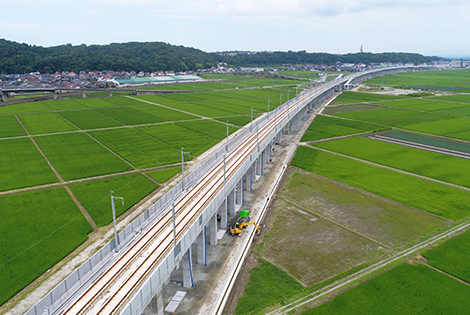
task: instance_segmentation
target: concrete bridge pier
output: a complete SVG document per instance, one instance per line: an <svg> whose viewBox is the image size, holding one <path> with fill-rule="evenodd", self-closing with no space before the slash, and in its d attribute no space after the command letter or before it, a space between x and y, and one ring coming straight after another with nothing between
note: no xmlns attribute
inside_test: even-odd
<svg viewBox="0 0 470 315"><path fill-rule="evenodd" d="M228 196L222 203L219 207L218 212L219 214L220 212L220 229L222 230L226 230L228 226Z"/></svg>
<svg viewBox="0 0 470 315"><path fill-rule="evenodd" d="M207 229L205 226L198 236L196 241L197 251L197 259L196 263L199 265L203 266L207 266L207 255L206 257L207 250L206 245L207 247L206 233Z"/></svg>
<svg viewBox="0 0 470 315"><path fill-rule="evenodd" d="M159 315L164 315L164 305L163 298L162 287L160 287L157 291L155 295L157 304L156 306L157 312L156 314Z"/></svg>
<svg viewBox="0 0 470 315"><path fill-rule="evenodd" d="M82 93L82 98L85 99L86 97L86 93Z"/></svg>
<svg viewBox="0 0 470 315"><path fill-rule="evenodd" d="M209 227L209 244L213 246L215 246L217 243L217 213L215 213L209 221L205 228Z"/></svg>
<svg viewBox="0 0 470 315"><path fill-rule="evenodd" d="M53 92L52 94L53 98L53 100L58 100L58 93L57 92Z"/></svg>
<svg viewBox="0 0 470 315"><path fill-rule="evenodd" d="M237 191L236 193L237 187L235 187L228 195L226 199L227 209L228 216L232 216L235 215L236 209L236 197ZM228 227L228 224L227 225Z"/></svg>
<svg viewBox="0 0 470 315"><path fill-rule="evenodd" d="M1 95L2 99L3 102L7 102L7 93L3 93L2 91Z"/></svg>
<svg viewBox="0 0 470 315"><path fill-rule="evenodd" d="M190 287L194 287L193 274L192 267L191 246L190 246L187 251L183 256L182 260L183 270L183 287L187 288Z"/></svg>

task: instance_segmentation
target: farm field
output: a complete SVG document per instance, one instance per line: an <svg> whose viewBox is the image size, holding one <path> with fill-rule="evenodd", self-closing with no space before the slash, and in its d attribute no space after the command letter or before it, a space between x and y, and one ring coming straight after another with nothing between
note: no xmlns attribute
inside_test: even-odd
<svg viewBox="0 0 470 315"><path fill-rule="evenodd" d="M263 236L263 244L258 247L260 255L284 270L305 286L312 286L344 272L355 266L360 265L384 254L383 247L372 241L356 234L316 215L299 208L279 198L273 205L277 210L273 228L269 231L269 235ZM343 259L347 255L348 259Z"/></svg>
<svg viewBox="0 0 470 315"><path fill-rule="evenodd" d="M140 111L136 111L131 108L127 107L114 107L112 108L107 108L97 109L100 113L106 116L114 119L126 125L152 124L153 123L163 122L163 120L157 118L157 117L149 115L145 113Z"/></svg>
<svg viewBox="0 0 470 315"><path fill-rule="evenodd" d="M222 122L227 122L230 124L232 124L240 127L250 123L251 119L251 116L247 115L242 115L238 116L228 116L219 118L215 118L218 120ZM253 115L253 120L257 118L257 115Z"/></svg>
<svg viewBox="0 0 470 315"><path fill-rule="evenodd" d="M72 133L70 134L63 134L47 136L41 136L35 137L35 140L48 158L63 178L67 180L89 177L131 170L132 168L92 139L88 135L79 133Z"/></svg>
<svg viewBox="0 0 470 315"><path fill-rule="evenodd" d="M18 120L14 115L6 115L4 116L0 116L0 138L14 137L19 136L25 136L26 132Z"/></svg>
<svg viewBox="0 0 470 315"><path fill-rule="evenodd" d="M470 187L470 163L465 159L448 155L390 143L357 136L313 144L317 147L355 157L365 160L399 169L409 172L467 187Z"/></svg>
<svg viewBox="0 0 470 315"><path fill-rule="evenodd" d="M389 108L377 108L377 109L354 111L355 112L339 113L334 115L337 116L359 121L386 126L394 127L438 121L449 118L430 112L422 112L409 110Z"/></svg>
<svg viewBox="0 0 470 315"><path fill-rule="evenodd" d="M18 115L18 117L21 121L30 134L34 135L41 134L57 133L58 132L74 131L78 129L72 125L56 113L39 113L37 114L26 114Z"/></svg>
<svg viewBox="0 0 470 315"><path fill-rule="evenodd" d="M87 239L87 234L93 230L69 196L64 188L56 188L0 197L0 206L2 210L2 220L0 220L0 241L1 245L0 266L0 305L5 302L20 290L55 264Z"/></svg>
<svg viewBox="0 0 470 315"><path fill-rule="evenodd" d="M3 152L0 156L0 171L2 175L0 178L0 190L4 191L31 186L53 183L59 181L54 173L43 158L39 151L30 139L23 138L21 139L8 139L0 140L0 152Z"/></svg>
<svg viewBox="0 0 470 315"><path fill-rule="evenodd" d="M79 103L72 100L68 100L62 99L64 100L56 100L42 101L41 103L45 105L48 108L52 110L70 110L87 109L87 107Z"/></svg>
<svg viewBox="0 0 470 315"><path fill-rule="evenodd" d="M421 210L452 220L462 218L470 214L470 212L466 204L470 201L470 197L466 191L453 188L409 175L398 173L394 171L374 166L358 161L310 148L301 146L298 150L292 162L293 165L321 175L370 192Z"/></svg>
<svg viewBox="0 0 470 315"><path fill-rule="evenodd" d="M301 80L296 80L277 78L258 78L235 75L224 75L222 78L227 81L209 82L205 82L185 83L166 85L159 85L151 87L141 88L145 90L164 90L187 91L197 91L220 90L226 89L245 88L267 86L292 86L296 84L310 83L309 79ZM212 74L210 74L205 77L211 78ZM217 77L217 79L221 79L221 77Z"/></svg>
<svg viewBox="0 0 470 315"><path fill-rule="evenodd" d="M30 103L25 103L12 105L8 106L1 106L0 109L0 115L7 114L13 114L28 113L41 112L50 111L50 109L43 104L39 102L28 102Z"/></svg>
<svg viewBox="0 0 470 315"><path fill-rule="evenodd" d="M164 165L178 162L181 159L179 150L144 133L133 128L121 128L117 129L90 131L90 135L95 138L101 143L118 155L137 168L148 168L153 166Z"/></svg>
<svg viewBox="0 0 470 315"><path fill-rule="evenodd" d="M392 131L382 134L388 137L393 138L410 141L423 144L435 146L448 149L453 150L470 153L470 144L454 141L448 140L417 134L407 132L397 131Z"/></svg>
<svg viewBox="0 0 470 315"><path fill-rule="evenodd" d="M382 127L366 123L357 122L349 120L333 117L321 115L317 115L308 128L301 140L303 142L312 141L336 137L346 135L365 132L366 131L379 130L384 128Z"/></svg>
<svg viewBox="0 0 470 315"><path fill-rule="evenodd" d="M175 167L173 168L169 168L155 171L147 172L146 174L151 177L159 183L164 183L177 174L181 171L181 167Z"/></svg>
<svg viewBox="0 0 470 315"><path fill-rule="evenodd" d="M448 118L443 120L430 122L425 122L416 124L406 125L402 127L405 129L437 135L450 136L451 138L453 134L462 132L469 131L470 129L469 123L470 119L464 118L456 118L450 119Z"/></svg>
<svg viewBox="0 0 470 315"><path fill-rule="evenodd" d="M83 130L94 129L107 128L112 127L123 126L123 124L100 113L96 111L92 110L72 110L68 111L62 111L58 114L60 115L78 127Z"/></svg>
<svg viewBox="0 0 470 315"><path fill-rule="evenodd" d="M411 241L427 234L438 228L447 225L448 221L438 218L391 201L371 194L365 194L360 190L298 168L292 167L288 173L286 182L278 197L288 202L294 203L305 212L315 216L319 215L333 221L385 245L394 248L398 248Z"/></svg>
<svg viewBox="0 0 470 315"><path fill-rule="evenodd" d="M383 78L376 78L366 81L366 84L371 85L381 85L385 81L385 86L402 87L431 90L448 91L453 91L464 93L470 92L470 89L466 83L470 81L470 70L448 70L444 71L440 70L435 71L410 72L387 76Z"/></svg>
<svg viewBox="0 0 470 315"><path fill-rule="evenodd" d="M69 185L71 190L93 219L97 226L103 226L112 222L112 217L110 195L111 189L114 196L124 197L124 205L119 202L115 202L116 216L118 217L137 203L153 191L159 186L141 174L128 175L98 180Z"/></svg>
<svg viewBox="0 0 470 315"><path fill-rule="evenodd" d="M462 314L467 312L470 306L469 298L470 294L470 287L460 282L423 265L416 265L402 264L334 298L329 302L302 313L303 315L326 314L415 314L419 313L434 314Z"/></svg>
<svg viewBox="0 0 470 315"><path fill-rule="evenodd" d="M283 270L263 259L258 259L258 266L254 267L250 272L250 282L246 288L244 294L239 300L239 302L235 310L235 315L251 314L255 314L272 304L281 303L286 299L297 293L302 291L304 288L301 283L300 283Z"/></svg>
<svg viewBox="0 0 470 315"><path fill-rule="evenodd" d="M401 99L407 97L379 94L367 93L359 92L345 91L338 96L332 103L331 105L353 104L360 103L367 103L380 101L395 100Z"/></svg>
<svg viewBox="0 0 470 315"><path fill-rule="evenodd" d="M176 124L166 124L164 125L158 125L137 127L136 129L158 139L169 146L177 149L183 147L185 151L189 151L192 156L196 156L201 154L209 148L217 143L226 136L226 126L221 123L219 129L215 130L214 136L210 136L197 132ZM215 136L219 136L218 140Z"/></svg>
<svg viewBox="0 0 470 315"><path fill-rule="evenodd" d="M164 121L176 121L187 120L198 119L199 117L170 109L156 105L136 105L132 109L140 111L158 118Z"/></svg>
<svg viewBox="0 0 470 315"><path fill-rule="evenodd" d="M424 256L428 259L427 263L432 266L433 266L458 278L470 283L470 271L468 267L470 262L470 255L468 249L470 245L470 233L466 231L466 233L446 241L446 242L433 249L424 252Z"/></svg>

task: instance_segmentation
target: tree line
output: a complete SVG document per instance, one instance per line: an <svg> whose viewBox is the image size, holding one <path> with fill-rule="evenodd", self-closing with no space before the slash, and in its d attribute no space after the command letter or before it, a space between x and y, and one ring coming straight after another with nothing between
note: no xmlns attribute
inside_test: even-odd
<svg viewBox="0 0 470 315"><path fill-rule="evenodd" d="M69 44L50 47L37 46L0 39L0 70L3 74L28 73L37 71L43 73L50 73L66 71L91 71L98 70L155 72L156 71L192 71L209 68L223 62L235 67L280 65L285 64L320 64L331 65L339 61L345 63L362 63L366 64L384 62L422 63L431 61L433 57L426 57L419 54L403 53L383 53L379 54L361 53L341 55L324 53L308 53L304 51L294 52L261 52L254 54L239 54L232 56L216 53L209 53L198 49L159 42L142 42L114 43L107 45L73 45Z"/></svg>

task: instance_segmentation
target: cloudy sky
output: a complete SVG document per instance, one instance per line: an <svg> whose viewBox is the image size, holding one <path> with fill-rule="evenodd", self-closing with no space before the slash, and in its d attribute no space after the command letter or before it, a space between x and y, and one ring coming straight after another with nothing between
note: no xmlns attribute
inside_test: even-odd
<svg viewBox="0 0 470 315"><path fill-rule="evenodd" d="M166 0L4 0L2 6L2 17L0 21L0 38L43 46L53 46L68 43L75 45L107 44L113 42L146 41L161 41L176 45L190 46L210 52L215 51L240 50L296 51L340 53L358 52L362 44L367 52L415 52L423 54L455 57L470 56L470 42L467 35L470 24L470 0L464 0Z"/></svg>

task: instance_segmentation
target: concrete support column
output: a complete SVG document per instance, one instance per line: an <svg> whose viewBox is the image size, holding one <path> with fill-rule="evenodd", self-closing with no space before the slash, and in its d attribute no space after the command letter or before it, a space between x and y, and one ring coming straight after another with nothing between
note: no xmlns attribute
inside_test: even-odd
<svg viewBox="0 0 470 315"><path fill-rule="evenodd" d="M228 195L226 199L227 211L229 215L234 215L235 213L236 194L236 192L234 188Z"/></svg>
<svg viewBox="0 0 470 315"><path fill-rule="evenodd" d="M270 142L269 147L269 163L273 162L272 161L272 142Z"/></svg>
<svg viewBox="0 0 470 315"><path fill-rule="evenodd" d="M242 202L242 196L243 180L243 176L237 184L236 187L236 193L235 204L236 204L240 205Z"/></svg>
<svg viewBox="0 0 470 315"><path fill-rule="evenodd" d="M3 102L7 102L7 93L1 93L2 99Z"/></svg>
<svg viewBox="0 0 470 315"><path fill-rule="evenodd" d="M251 193L252 190L252 184L254 181L253 166L253 164L252 164L249 171L250 172L249 183L249 189Z"/></svg>
<svg viewBox="0 0 470 315"><path fill-rule="evenodd" d="M264 151L265 150L261 151L260 161L259 166L260 164L260 170L259 170L261 175L263 175L264 163Z"/></svg>
<svg viewBox="0 0 470 315"><path fill-rule="evenodd" d="M245 184L246 175L243 175L241 181L241 205L244 205L244 194L245 194L244 192L246 188L246 182Z"/></svg>
<svg viewBox="0 0 470 315"><path fill-rule="evenodd" d="M86 97L86 93L82 93L82 98L85 99Z"/></svg>
<svg viewBox="0 0 470 315"><path fill-rule="evenodd" d="M208 223L209 229L210 238L209 239L209 244L213 246L215 246L217 243L217 214L213 214L215 215L210 219Z"/></svg>
<svg viewBox="0 0 470 315"><path fill-rule="evenodd" d="M182 262L183 266L183 287L187 288L189 287L193 287L194 285L192 271L191 247L189 247L187 251L183 256Z"/></svg>
<svg viewBox="0 0 470 315"><path fill-rule="evenodd" d="M228 214L227 199L229 198L226 198L224 202L219 206L220 218L221 218L220 223L220 229L225 230L227 229L228 225Z"/></svg>
<svg viewBox="0 0 470 315"><path fill-rule="evenodd" d="M206 238L206 227L204 227L200 234L198 236L196 241L197 247L197 262L195 262L199 265L207 266L206 257L206 245L207 247Z"/></svg>
<svg viewBox="0 0 470 315"><path fill-rule="evenodd" d="M53 94L53 100L58 100L58 95L55 91Z"/></svg>
<svg viewBox="0 0 470 315"><path fill-rule="evenodd" d="M157 290L156 294L157 308L157 315L164 315L164 305L163 300L162 287L161 287Z"/></svg>
<svg viewBox="0 0 470 315"><path fill-rule="evenodd" d="M255 175L261 175L260 168L260 162L261 158L259 157L258 157L255 163L256 165L256 170Z"/></svg>

